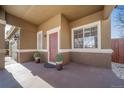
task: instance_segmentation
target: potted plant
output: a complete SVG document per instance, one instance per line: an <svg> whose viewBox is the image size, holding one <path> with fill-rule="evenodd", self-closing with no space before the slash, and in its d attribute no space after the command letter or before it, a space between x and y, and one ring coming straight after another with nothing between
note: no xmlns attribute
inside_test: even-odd
<svg viewBox="0 0 124 93"><path fill-rule="evenodd" d="M39 52L35 52L33 56L35 60L36 63L40 63L40 61L41 53Z"/></svg>
<svg viewBox="0 0 124 93"><path fill-rule="evenodd" d="M62 54L57 54L56 57L56 69L59 70L59 71L63 69L63 63L62 65L63 61L63 57Z"/></svg>

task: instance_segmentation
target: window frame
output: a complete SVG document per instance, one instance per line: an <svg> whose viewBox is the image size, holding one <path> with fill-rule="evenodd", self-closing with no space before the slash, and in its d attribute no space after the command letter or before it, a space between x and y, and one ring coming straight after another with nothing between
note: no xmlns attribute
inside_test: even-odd
<svg viewBox="0 0 124 93"><path fill-rule="evenodd" d="M37 31L37 50L42 50L43 48L43 31L39 31L38 33ZM39 35L41 35L41 42L39 42ZM41 47L39 47L40 44Z"/></svg>
<svg viewBox="0 0 124 93"><path fill-rule="evenodd" d="M101 49L101 21L98 21L84 25L78 27L72 28L72 35L71 33L72 41L72 49L81 49L90 50ZM84 32L86 28L90 28L95 26L97 26L97 48L85 48L85 45L84 42L85 44L84 40L85 32ZM76 30L80 30L78 29L83 29L83 48L75 48L74 45L74 33Z"/></svg>

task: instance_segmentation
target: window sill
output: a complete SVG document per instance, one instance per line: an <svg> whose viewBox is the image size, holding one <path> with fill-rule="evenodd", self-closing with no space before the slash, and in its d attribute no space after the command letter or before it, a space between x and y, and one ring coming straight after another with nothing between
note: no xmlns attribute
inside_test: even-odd
<svg viewBox="0 0 124 93"><path fill-rule="evenodd" d="M72 49L72 52L83 52L96 53L112 53L114 51L111 49L97 49L99 48L91 49L87 48L89 49L74 49L76 48Z"/></svg>

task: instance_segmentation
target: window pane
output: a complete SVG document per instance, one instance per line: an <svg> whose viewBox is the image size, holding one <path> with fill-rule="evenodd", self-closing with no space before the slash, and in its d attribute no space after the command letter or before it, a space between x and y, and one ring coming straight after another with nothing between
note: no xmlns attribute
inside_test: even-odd
<svg viewBox="0 0 124 93"><path fill-rule="evenodd" d="M84 38L84 44L85 48L97 48L97 26L94 27L88 28L87 28L83 31L85 31Z"/></svg>
<svg viewBox="0 0 124 93"><path fill-rule="evenodd" d="M83 29L78 29L80 30L75 30L74 33L74 48L83 48Z"/></svg>

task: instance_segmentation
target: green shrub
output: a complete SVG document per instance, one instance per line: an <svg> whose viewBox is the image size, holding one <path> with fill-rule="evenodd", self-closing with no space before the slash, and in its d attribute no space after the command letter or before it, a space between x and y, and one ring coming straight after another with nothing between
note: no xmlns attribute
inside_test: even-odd
<svg viewBox="0 0 124 93"><path fill-rule="evenodd" d="M63 57L62 54L57 54L56 57L56 62L60 62L63 61Z"/></svg>
<svg viewBox="0 0 124 93"><path fill-rule="evenodd" d="M35 52L33 56L34 58L39 57L41 57L41 53L39 52Z"/></svg>

